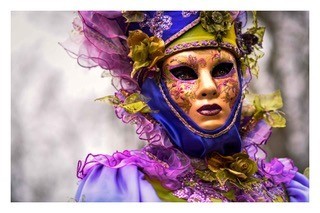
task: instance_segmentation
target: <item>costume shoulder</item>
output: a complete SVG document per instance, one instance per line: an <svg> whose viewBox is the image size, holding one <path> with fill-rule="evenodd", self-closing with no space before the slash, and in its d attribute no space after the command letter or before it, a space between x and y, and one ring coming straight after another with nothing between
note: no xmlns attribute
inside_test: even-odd
<svg viewBox="0 0 320 213"><path fill-rule="evenodd" d="M101 162L94 162L94 165L90 165L90 169L87 170L83 175L81 180L77 191L75 200L78 202L131 202L160 201L155 191L150 183L145 179L144 174L140 171L136 165L126 165L116 168L105 164Z"/></svg>

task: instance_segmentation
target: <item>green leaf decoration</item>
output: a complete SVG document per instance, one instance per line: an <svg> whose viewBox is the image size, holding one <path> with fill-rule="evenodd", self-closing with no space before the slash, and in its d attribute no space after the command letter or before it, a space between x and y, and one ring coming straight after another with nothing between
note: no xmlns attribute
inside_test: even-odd
<svg viewBox="0 0 320 213"><path fill-rule="evenodd" d="M248 29L247 32L251 34L253 34L258 37L258 44L261 46L265 32L265 27L262 27L258 25L257 12L255 11L252 12L253 18L253 27Z"/></svg>
<svg viewBox="0 0 320 213"><path fill-rule="evenodd" d="M148 106L146 102L143 101L146 99L146 98L140 94L136 93L133 93L126 98L123 104L119 104L119 106L123 108L128 112L132 114L139 113L137 112L146 113L150 113L151 111L150 107Z"/></svg>
<svg viewBox="0 0 320 213"><path fill-rule="evenodd" d="M106 102L112 105L119 107L124 108L128 113L133 114L140 112L141 113L148 113L152 112L151 108L148 106L146 102L148 101L147 98L142 95L137 93L133 93L126 98L123 103L122 103L118 97L109 95L101 98L95 99L95 101L99 101Z"/></svg>
<svg viewBox="0 0 320 213"><path fill-rule="evenodd" d="M217 198L210 198L210 201L213 202L222 202L222 200Z"/></svg>
<svg viewBox="0 0 320 213"><path fill-rule="evenodd" d="M231 190L222 194L228 199L232 201L235 201L236 199L234 192L234 190Z"/></svg>
<svg viewBox="0 0 320 213"><path fill-rule="evenodd" d="M109 103L113 105L119 105L121 102L118 97L110 95L107 96L106 96L99 98L95 99L95 101L100 101Z"/></svg>
<svg viewBox="0 0 320 213"><path fill-rule="evenodd" d="M143 113L150 113L151 111L151 110L148 105L145 102L139 101L138 102L127 104L119 106L125 109L128 113L133 114L140 112Z"/></svg>
<svg viewBox="0 0 320 213"><path fill-rule="evenodd" d="M228 176L226 170L221 170L216 173L216 177L220 184L220 185L224 186L227 180L228 180Z"/></svg>
<svg viewBox="0 0 320 213"><path fill-rule="evenodd" d="M231 27L231 16L229 12L223 11L202 11L200 14L200 18L202 27L208 32L214 34L218 43L222 42L222 38L227 34Z"/></svg>
<svg viewBox="0 0 320 213"><path fill-rule="evenodd" d="M259 72L258 60L264 56L264 52L263 52L258 48L255 45L254 47L254 51L248 55L246 55L242 58L240 59L242 63L242 70L246 70L246 68L249 68L252 74L257 78L258 78Z"/></svg>
<svg viewBox="0 0 320 213"><path fill-rule="evenodd" d="M272 112L264 114L264 120L272 127L277 128L286 127L286 119L278 112Z"/></svg>
<svg viewBox="0 0 320 213"><path fill-rule="evenodd" d="M196 170L196 174L203 180L205 181L212 182L215 180L216 180L216 179L213 173L209 170L199 171L201 170Z"/></svg>
<svg viewBox="0 0 320 213"><path fill-rule="evenodd" d="M250 54L246 55L241 59L242 63L242 70L246 70L248 67L253 75L257 78L258 78L259 72L258 60L264 56L262 49L263 38L265 33L265 27L258 26L257 14L256 10L252 12L253 16L253 27L249 28L246 33L251 34L257 37L258 39L258 43L253 46L253 50Z"/></svg>
<svg viewBox="0 0 320 213"><path fill-rule="evenodd" d="M186 200L184 199L179 198L174 195L173 195L172 191L165 188L161 185L160 181L146 177L146 180L152 185L158 196L162 201L169 202L186 202Z"/></svg>
<svg viewBox="0 0 320 213"><path fill-rule="evenodd" d="M143 12L135 11L126 11L122 12L123 17L126 18L126 22L128 23L133 22L143 22L145 19L144 13Z"/></svg>
<svg viewBox="0 0 320 213"><path fill-rule="evenodd" d="M281 128L286 126L286 120L283 112L279 110L283 107L283 103L280 90L278 90L273 93L269 94L264 94L262 95L250 93L246 94L243 110L247 110L246 114L251 115L253 114L253 118L257 121L257 120L264 119L267 123L269 125L272 127L277 128Z"/></svg>
<svg viewBox="0 0 320 213"><path fill-rule="evenodd" d="M229 169L228 167L227 169L231 174L243 179L246 179L247 177L244 173Z"/></svg>
<svg viewBox="0 0 320 213"><path fill-rule="evenodd" d="M283 107L283 104L280 90L278 90L274 92L275 93L261 95L257 95L254 99L254 105L258 111L274 111L279 109Z"/></svg>

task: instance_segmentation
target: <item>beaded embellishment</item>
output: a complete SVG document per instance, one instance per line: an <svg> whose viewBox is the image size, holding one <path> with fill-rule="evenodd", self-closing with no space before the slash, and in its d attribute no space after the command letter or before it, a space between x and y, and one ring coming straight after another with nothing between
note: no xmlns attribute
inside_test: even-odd
<svg viewBox="0 0 320 213"><path fill-rule="evenodd" d="M166 15L165 16L163 11L157 11L154 17L150 18L151 17L146 17L145 21L140 23L140 27L142 28L145 27L149 27L150 32L154 34L156 36L160 38L162 38L163 31L168 30L171 28L172 24L172 19L170 16Z"/></svg>
<svg viewBox="0 0 320 213"><path fill-rule="evenodd" d="M257 183L253 185L251 189L241 189L231 184L226 184L225 186L221 186L218 182L213 183L204 181L200 179L195 173L190 173L180 179L182 186L180 189L173 191L173 195L179 198L185 199L189 202L284 202L289 201L284 188L281 184L277 186L267 180L263 180L261 183ZM263 177L258 177L260 175L256 175L258 179Z"/></svg>
<svg viewBox="0 0 320 213"><path fill-rule="evenodd" d="M259 172L254 174L253 176L261 181L256 182L249 187L242 188L229 182L222 186L217 180L213 181L207 181L203 179L194 171L191 171L185 175L180 177L179 180L181 183L181 188L176 190L172 192L175 196L179 198L184 199L189 202L284 202L288 201L288 197L285 190L284 186L282 184L276 185L259 174ZM204 171L208 170L206 163L203 159L192 158L191 163L193 167L196 171Z"/></svg>
<svg viewBox="0 0 320 213"><path fill-rule="evenodd" d="M213 40L204 40L202 41L198 41L187 43L181 43L176 45L172 47L166 48L165 53L165 55L170 55L174 53L182 51L188 49L196 48L207 47L217 48L219 47L228 49L235 53L237 57L241 57L242 55L242 53L239 48L238 48L234 46L229 43L225 42L218 43L217 41Z"/></svg>
<svg viewBox="0 0 320 213"><path fill-rule="evenodd" d="M192 15L194 15L198 13L198 11L182 11L182 13L181 13L184 18L188 17Z"/></svg>

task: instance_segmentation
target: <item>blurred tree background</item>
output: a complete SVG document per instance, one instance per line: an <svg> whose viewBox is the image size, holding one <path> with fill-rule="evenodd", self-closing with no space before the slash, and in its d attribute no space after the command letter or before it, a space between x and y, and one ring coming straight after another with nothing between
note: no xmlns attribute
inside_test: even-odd
<svg viewBox="0 0 320 213"><path fill-rule="evenodd" d="M110 154L117 150L134 149L144 145L138 139L132 126L123 124L114 114L112 107L93 100L114 92L110 84L110 79L100 78L101 70L97 69L87 70L79 66L76 61L69 56L58 43L65 40L72 27L72 20L77 14L73 12L29 12L12 12L11 56L12 60L11 87L11 197L11 201L72 201L77 187L76 169L78 160L83 160L88 153L105 153ZM301 172L309 165L309 13L305 11L277 11L273 12L262 11L257 13L260 19L260 24L267 26L267 32L264 44L265 55L260 64L261 68L259 78L252 80L251 91L258 93L271 93L279 88L282 93L287 122L287 128L275 129L266 147L272 157L287 157L293 159Z"/></svg>

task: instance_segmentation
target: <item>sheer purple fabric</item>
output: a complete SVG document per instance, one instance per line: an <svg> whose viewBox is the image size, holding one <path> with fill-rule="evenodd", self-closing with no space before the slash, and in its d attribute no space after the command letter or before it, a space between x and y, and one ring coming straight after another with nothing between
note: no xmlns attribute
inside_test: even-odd
<svg viewBox="0 0 320 213"><path fill-rule="evenodd" d="M79 164L78 175L81 180L76 195L75 200L79 202L159 202L161 201L151 184L146 180L145 175L151 178L155 178L166 184L162 185L168 189L181 191L181 186L178 180L182 177L187 177L192 174L192 170L188 169L189 162L182 162L189 159L184 159L175 154L174 150L164 150L157 147L150 147L142 153L125 151L124 153L118 152L111 156L105 155L89 155L84 164ZM265 168L270 174L265 176L270 180L267 185L259 185L259 187L267 187L269 190L269 196L273 189L275 194L281 189L280 184L284 183L290 202L309 202L309 182L307 178L300 173L293 171L296 169L291 167L289 162L277 162L271 161ZM252 195L243 195L243 201L249 202ZM207 190L213 190L212 186L203 188L204 192ZM295 175L291 181L288 172ZM236 201L242 201L240 196ZM218 189L215 193L220 194ZM258 195L262 197L263 193Z"/></svg>
<svg viewBox="0 0 320 213"><path fill-rule="evenodd" d="M187 172L192 170L190 163L190 159L176 149L172 148L165 148L162 146L148 146L141 150L133 151L115 152L112 156L106 155L95 155L89 154L84 162L79 161L77 174L79 179L85 179L97 165L102 165L106 167L115 169L119 169L123 167L132 165L137 166L140 170L151 178L154 178L160 181L163 186L169 189L173 190L181 187L181 183L178 181L178 177L182 176Z"/></svg>
<svg viewBox="0 0 320 213"><path fill-rule="evenodd" d="M298 168L294 166L294 165L293 161L287 158L275 158L270 161L271 162L266 162L265 160L259 161L260 165L259 166L260 170L267 178L272 179L275 184L286 183L290 182L295 176L297 172Z"/></svg>

